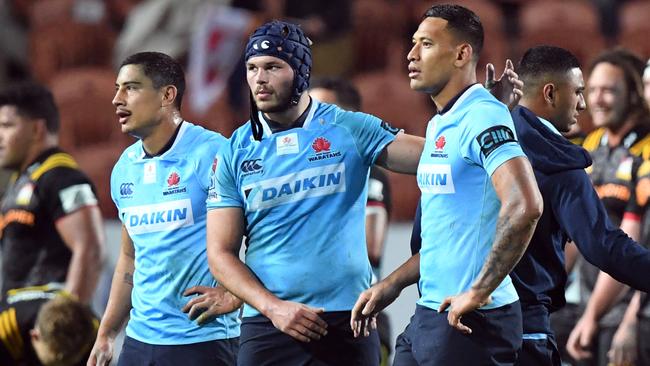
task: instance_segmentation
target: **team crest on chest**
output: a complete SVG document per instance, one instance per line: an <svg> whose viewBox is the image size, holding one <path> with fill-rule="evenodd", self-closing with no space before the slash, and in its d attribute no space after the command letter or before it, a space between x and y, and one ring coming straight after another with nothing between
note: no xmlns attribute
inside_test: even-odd
<svg viewBox="0 0 650 366"><path fill-rule="evenodd" d="M438 158L448 158L448 154L444 151L446 144L446 139L444 135L440 135L435 141L434 146L434 151L435 152L431 153L431 157Z"/></svg>
<svg viewBox="0 0 650 366"><path fill-rule="evenodd" d="M313 155L309 155L307 158L309 162L313 162L332 158L341 156L341 152L337 150L332 150L332 145L330 141L324 137L318 137L314 139L311 145L311 148L314 153Z"/></svg>
<svg viewBox="0 0 650 366"><path fill-rule="evenodd" d="M167 189L163 190L163 195L165 196L187 192L187 188L184 184L183 186L181 180L181 174L174 170L168 174L166 181L166 185Z"/></svg>

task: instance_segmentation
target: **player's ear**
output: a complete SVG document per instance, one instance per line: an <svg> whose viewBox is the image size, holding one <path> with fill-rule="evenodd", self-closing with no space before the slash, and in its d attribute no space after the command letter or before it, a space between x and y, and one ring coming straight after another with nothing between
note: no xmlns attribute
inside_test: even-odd
<svg viewBox="0 0 650 366"><path fill-rule="evenodd" d="M457 67L463 67L466 63L471 62L473 55L473 50L472 46L468 43L460 43L456 48L456 58L455 63Z"/></svg>
<svg viewBox="0 0 650 366"><path fill-rule="evenodd" d="M45 119L40 118L34 120L32 132L33 134L32 136L37 140L43 140L47 137L48 133L47 126Z"/></svg>
<svg viewBox="0 0 650 366"><path fill-rule="evenodd" d="M32 328L34 329L30 329L29 332L30 336L33 341L39 341L40 339L40 332L37 330L39 329Z"/></svg>
<svg viewBox="0 0 650 366"><path fill-rule="evenodd" d="M174 104L178 93L177 88L173 85L167 85L162 88L162 107L166 107L170 106Z"/></svg>
<svg viewBox="0 0 650 366"><path fill-rule="evenodd" d="M546 103L552 106L556 105L555 104L555 98L557 91L555 85L552 83L548 83L544 85L542 90L544 99Z"/></svg>

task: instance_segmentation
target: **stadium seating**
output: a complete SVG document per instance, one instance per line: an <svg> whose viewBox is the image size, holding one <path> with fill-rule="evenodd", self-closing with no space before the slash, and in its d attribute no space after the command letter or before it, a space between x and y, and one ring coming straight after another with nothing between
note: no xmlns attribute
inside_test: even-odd
<svg viewBox="0 0 650 366"><path fill-rule="evenodd" d="M132 143L133 139L122 133L118 124L114 107L111 103L114 95L115 74L112 69L104 68L92 68L87 67L64 70L53 77L49 84L59 107L61 119L59 138L60 146L73 155L84 172L88 174L97 187L100 206L104 217L116 217L116 211L110 196L110 175L114 164L125 147Z"/></svg>

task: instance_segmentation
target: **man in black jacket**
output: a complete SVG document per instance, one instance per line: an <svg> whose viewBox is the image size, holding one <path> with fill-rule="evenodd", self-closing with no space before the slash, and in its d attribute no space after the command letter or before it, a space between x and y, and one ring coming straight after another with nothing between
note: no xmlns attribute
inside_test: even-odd
<svg viewBox="0 0 650 366"><path fill-rule="evenodd" d="M650 291L650 251L643 248L612 224L584 169L592 164L587 151L564 138L560 132L567 132L576 121L578 114L585 109L583 77L577 59L570 52L558 47L540 46L529 49L523 56L517 71L524 84L524 93L519 105L511 111L518 139L533 168L545 207L526 252L511 274L513 282L520 298L523 320L523 345L517 361L517 365L561 365L561 360L549 322L549 314L565 305L564 291L567 279L565 267L564 246L569 239L574 241L580 251L587 260L620 281L643 291ZM411 247L417 251L419 247L419 217L416 216Z"/></svg>

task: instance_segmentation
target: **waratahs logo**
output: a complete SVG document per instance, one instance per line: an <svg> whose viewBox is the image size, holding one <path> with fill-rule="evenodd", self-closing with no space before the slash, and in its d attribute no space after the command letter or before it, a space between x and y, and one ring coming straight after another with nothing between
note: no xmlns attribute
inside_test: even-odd
<svg viewBox="0 0 650 366"><path fill-rule="evenodd" d="M177 172L172 172L169 176L167 180L168 187L172 187L177 186L180 182L180 177Z"/></svg>
<svg viewBox="0 0 650 366"><path fill-rule="evenodd" d="M165 196L173 194L182 193L187 192L187 188L184 186L179 186L181 179L180 175L174 171L169 174L167 180L167 184L168 188L163 192L164 197Z"/></svg>
<svg viewBox="0 0 650 366"><path fill-rule="evenodd" d="M445 137L443 136L441 136L436 140L435 145L436 150L443 150L446 143Z"/></svg>
<svg viewBox="0 0 650 366"><path fill-rule="evenodd" d="M322 160L341 156L341 151L331 151L331 145L330 141L323 137L318 137L313 141L311 146L316 154L307 157L310 162L318 161Z"/></svg>
<svg viewBox="0 0 650 366"><path fill-rule="evenodd" d="M438 158L447 158L448 154L444 153L444 148L446 144L446 139L443 134L436 139L436 140L434 144L435 149L433 153L432 152L431 157Z"/></svg>
<svg viewBox="0 0 650 366"><path fill-rule="evenodd" d="M312 144L312 146L313 150L317 153L325 152L330 150L331 143L326 139L323 137L318 137L320 138L316 138Z"/></svg>

